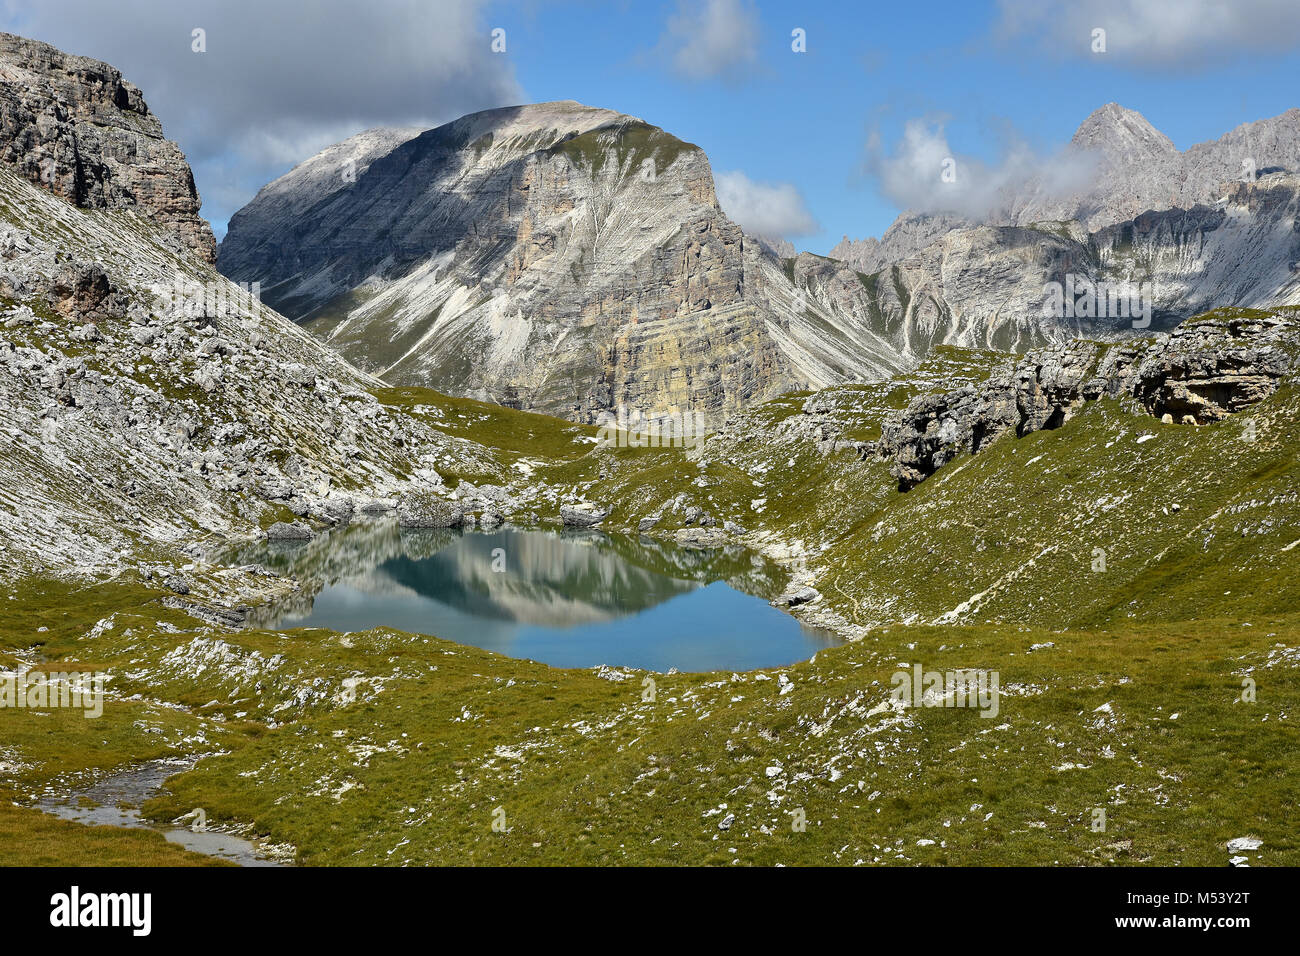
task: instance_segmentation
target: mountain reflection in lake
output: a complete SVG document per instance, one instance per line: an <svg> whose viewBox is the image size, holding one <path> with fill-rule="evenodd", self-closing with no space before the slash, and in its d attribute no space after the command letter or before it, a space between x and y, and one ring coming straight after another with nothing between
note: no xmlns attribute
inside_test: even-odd
<svg viewBox="0 0 1300 956"><path fill-rule="evenodd" d="M832 635L805 627L764 600L779 592L785 576L774 563L742 548L689 549L651 539L603 533L505 529L492 532L411 531L390 522L355 524L304 543L265 542L240 549L224 558L240 563L257 563L297 577L304 589L289 601L255 612L250 623L271 628L323 627L346 632L382 626L435 636L561 667L586 667L605 664L667 671L741 670L789 664L839 642Z"/></svg>

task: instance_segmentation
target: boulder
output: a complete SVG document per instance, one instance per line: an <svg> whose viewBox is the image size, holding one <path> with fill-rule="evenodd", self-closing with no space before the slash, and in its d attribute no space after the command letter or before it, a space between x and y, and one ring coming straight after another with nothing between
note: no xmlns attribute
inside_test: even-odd
<svg viewBox="0 0 1300 956"><path fill-rule="evenodd" d="M412 492L403 496L398 502L397 513L399 526L406 528L447 528L461 526L464 522L465 515L459 506L430 492Z"/></svg>
<svg viewBox="0 0 1300 956"><path fill-rule="evenodd" d="M562 505L560 511L561 518L565 526L582 528L596 526L608 517L610 513L609 509L589 504L576 505L578 506Z"/></svg>
<svg viewBox="0 0 1300 956"><path fill-rule="evenodd" d="M268 540L308 540L315 537L315 532L308 526L301 522L276 522L269 527L265 533Z"/></svg>
<svg viewBox="0 0 1300 956"><path fill-rule="evenodd" d="M120 295L115 294L107 274L101 265L90 263L67 263L60 268L53 278L50 288L51 303L55 311L75 322L86 322L90 320L117 317L122 313Z"/></svg>
<svg viewBox="0 0 1300 956"><path fill-rule="evenodd" d="M820 598L820 593L809 585L798 588L793 588L780 595L770 603L774 606L781 607L794 607L810 603Z"/></svg>

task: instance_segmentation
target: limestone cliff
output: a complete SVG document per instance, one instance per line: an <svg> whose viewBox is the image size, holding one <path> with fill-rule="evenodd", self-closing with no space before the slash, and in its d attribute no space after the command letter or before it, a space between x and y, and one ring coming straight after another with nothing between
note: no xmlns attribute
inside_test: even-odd
<svg viewBox="0 0 1300 956"><path fill-rule="evenodd" d="M636 118L567 101L481 112L414 136L374 130L321 154L269 186L231 220L218 265L231 279L261 281L264 299L326 339L352 361L394 383L421 385L585 421L620 405L652 416L692 410L717 417L783 391L886 375L912 362L863 313L847 311L831 297L810 293L793 282L791 260L782 260L727 219L717 204L710 166L702 150Z"/></svg>
<svg viewBox="0 0 1300 956"><path fill-rule="evenodd" d="M44 43L0 32L0 161L33 183L82 208L135 211L178 239L185 249L210 262L215 260L216 247L209 224L199 216L200 202L190 168L177 144L164 138L160 122L149 110L140 91L107 63L64 53Z"/></svg>

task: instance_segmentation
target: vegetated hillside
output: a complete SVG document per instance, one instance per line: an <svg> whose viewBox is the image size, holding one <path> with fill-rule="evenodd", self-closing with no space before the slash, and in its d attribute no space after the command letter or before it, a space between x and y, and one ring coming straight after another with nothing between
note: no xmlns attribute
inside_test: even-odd
<svg viewBox="0 0 1300 956"><path fill-rule="evenodd" d="M494 863L959 864L1227 863L1226 840L1251 834L1265 841L1253 863L1293 863L1299 850L1286 820L1294 797L1292 713L1300 702L1294 598L1296 518L1286 482L1295 459L1293 384L1215 426L1165 425L1131 402L1086 402L1059 429L1001 437L974 456L956 458L905 494L878 449L884 425L925 395L983 381L1005 358L942 348L911 378L778 400L739 416L700 450L607 448L573 440L580 426L411 389L381 392L390 410L498 442L496 481L612 504L611 527L633 527L658 512L651 534L715 544L741 540L807 563L795 579L814 583L823 596L801 609L860 638L789 668L743 674L656 675L654 700L646 700L641 672L559 670L383 628L344 636L316 629L283 633L202 623L164 600L157 584L132 575L82 591L47 584L6 609L14 648L28 647L37 620L51 627L36 639L43 658L111 672L113 694L102 721L66 720L56 741L25 711L4 746L17 802L129 755L214 754L172 781L150 812L169 820L202 805L215 826L239 825L310 864ZM889 699L893 673L919 665L997 671L1002 693L995 718L967 708L898 709ZM221 602L246 576L202 565L189 572L195 603ZM1094 533L1110 538L1106 572L1090 573ZM962 615L944 615L982 589L991 595ZM1256 422L1252 456L1238 453L1247 422ZM1240 699L1247 677L1257 685L1254 703ZM1107 811L1106 830L1093 829L1097 808ZM503 807L506 832L491 829ZM1277 599L1251 583L1267 579Z"/></svg>
<svg viewBox="0 0 1300 956"><path fill-rule="evenodd" d="M839 390L767 406L709 440L690 480L665 473L664 497L682 493L714 514L802 548L812 568L808 577L836 609L861 626L891 621L1024 623L1050 627L1119 622L1279 614L1297 606L1296 577L1300 531L1295 379L1292 373L1271 397L1211 425L1166 424L1132 402L1109 398L1082 403L1063 427L1017 438L1010 433L973 456L960 455L907 494L896 493L888 461L861 443L877 440L879 421L897 413L917 392L912 385ZM654 495L638 508L635 470L616 475L618 496L639 515L656 510ZM874 407L853 406L853 401L878 389ZM941 392L961 381L949 370Z"/></svg>

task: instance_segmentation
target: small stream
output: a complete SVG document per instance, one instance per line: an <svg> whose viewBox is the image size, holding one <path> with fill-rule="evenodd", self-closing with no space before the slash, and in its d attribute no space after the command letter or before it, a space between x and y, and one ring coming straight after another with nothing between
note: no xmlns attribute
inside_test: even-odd
<svg viewBox="0 0 1300 956"><path fill-rule="evenodd" d="M63 819L88 825L103 825L152 830L162 833L168 841L197 853L230 861L243 866L270 867L285 864L267 856L251 841L233 834L207 829L196 831L187 827L156 825L142 818L140 808L160 791L165 780L192 767L196 759L163 759L149 762L106 777L89 786L62 796L44 798L36 804L36 808Z"/></svg>

